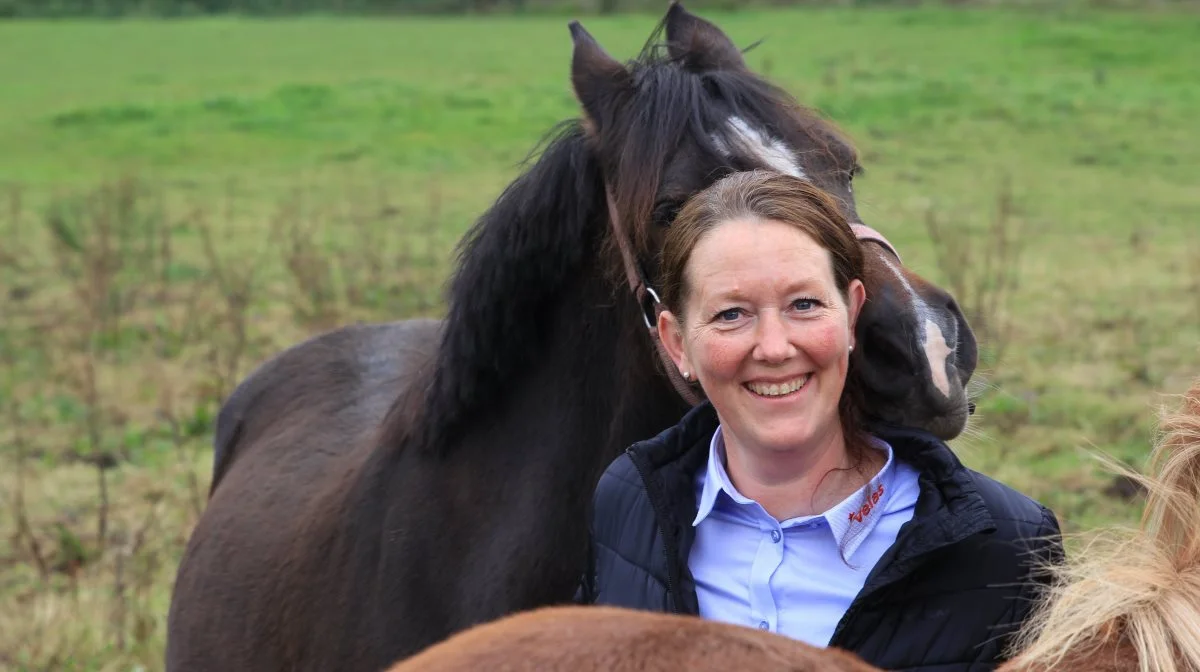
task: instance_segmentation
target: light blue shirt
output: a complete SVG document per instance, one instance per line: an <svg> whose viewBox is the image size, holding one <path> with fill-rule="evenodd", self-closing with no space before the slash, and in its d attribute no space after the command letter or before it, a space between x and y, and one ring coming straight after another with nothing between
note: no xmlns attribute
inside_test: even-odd
<svg viewBox="0 0 1200 672"><path fill-rule="evenodd" d="M701 617L777 632L819 647L827 646L840 619L863 586L870 571L895 540L901 526L912 517L919 490L917 470L895 459L890 445L872 436L875 446L887 453L886 464L870 483L824 513L778 521L754 501L737 492L724 467L724 440L719 427L711 440L707 468L697 478L698 513L693 524L697 530L688 565L695 579Z"/></svg>

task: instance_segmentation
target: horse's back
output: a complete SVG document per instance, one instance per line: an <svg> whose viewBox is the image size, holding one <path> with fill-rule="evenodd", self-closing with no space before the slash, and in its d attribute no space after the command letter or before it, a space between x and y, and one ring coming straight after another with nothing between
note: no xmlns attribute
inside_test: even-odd
<svg viewBox="0 0 1200 672"><path fill-rule="evenodd" d="M438 320L420 319L376 324L352 325L318 335L291 347L266 361L242 380L222 405L217 418L213 443L214 450L211 495L235 461L261 437L276 434L284 429L337 422L359 427L372 426L381 419L405 382L432 354L440 327Z"/></svg>
<svg viewBox="0 0 1200 672"><path fill-rule="evenodd" d="M503 669L512 672L548 671L553 672L674 672L681 669L696 672L727 672L731 670L759 670L775 672L881 672L850 653L836 649L821 649L780 635L691 616L681 616L603 606L548 607L520 613L467 630L393 666L388 672L473 672L477 670Z"/></svg>
<svg viewBox="0 0 1200 672"><path fill-rule="evenodd" d="M383 324L350 326L311 338L277 355L246 377L222 407L215 436L214 481L207 508L197 524L180 563L168 619L167 670L280 669L296 654L293 634L321 627L320 623L299 622L283 604L302 599L319 603L336 598L339 586L320 583L341 529L341 519L354 477L368 460L378 427L401 392L430 360L439 336L439 321L413 320ZM321 608L299 610L306 616L320 616Z"/></svg>

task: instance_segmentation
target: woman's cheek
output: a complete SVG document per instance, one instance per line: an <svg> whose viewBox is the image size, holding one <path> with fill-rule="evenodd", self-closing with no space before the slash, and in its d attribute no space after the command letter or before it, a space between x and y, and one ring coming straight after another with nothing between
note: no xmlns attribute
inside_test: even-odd
<svg viewBox="0 0 1200 672"><path fill-rule="evenodd" d="M746 354L747 346L742 338L736 336L707 334L700 338L696 350L700 360L696 365L713 377L725 379L735 377Z"/></svg>
<svg viewBox="0 0 1200 672"><path fill-rule="evenodd" d="M824 363L837 359L842 354L842 350L848 346L843 344L848 343L846 329L842 326L830 321L812 327L799 345L811 359Z"/></svg>

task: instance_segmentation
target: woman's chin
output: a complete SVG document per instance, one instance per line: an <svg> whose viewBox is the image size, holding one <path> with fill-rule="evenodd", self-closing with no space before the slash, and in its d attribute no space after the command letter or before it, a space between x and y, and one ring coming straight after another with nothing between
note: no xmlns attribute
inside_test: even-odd
<svg viewBox="0 0 1200 672"><path fill-rule="evenodd" d="M754 435L754 443L764 450L773 453L786 453L804 449L812 443L815 436L812 426L808 423L798 422L793 419L785 422L767 422L756 424L752 429Z"/></svg>
<svg viewBox="0 0 1200 672"><path fill-rule="evenodd" d="M750 433L753 442L765 450L772 452L787 452L806 449L840 422L835 407L830 418L824 420L813 416L813 408L811 404L794 404L792 405L780 405L765 409L761 407L745 409L751 411L742 416L742 426Z"/></svg>

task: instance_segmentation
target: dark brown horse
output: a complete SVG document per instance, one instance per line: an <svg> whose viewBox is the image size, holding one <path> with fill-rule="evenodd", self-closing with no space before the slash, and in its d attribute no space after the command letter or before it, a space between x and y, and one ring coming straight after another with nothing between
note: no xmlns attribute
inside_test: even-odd
<svg viewBox="0 0 1200 672"><path fill-rule="evenodd" d="M1149 494L1141 528L1098 554L1094 547L1071 563L1050 568L1059 577L1012 646L1015 657L999 667L997 672L1200 672L1200 383L1198 379L1184 398L1181 408L1162 422L1163 437L1151 455L1150 476L1142 476L1111 460L1115 470L1145 485ZM881 672L845 651L818 648L774 633L687 616L657 614L606 607L552 607L525 612L465 631L391 668L389 672L470 672L501 669L511 672L638 672L652 671L727 672L732 670Z"/></svg>
<svg viewBox="0 0 1200 672"><path fill-rule="evenodd" d="M766 167L804 176L839 197L852 221L858 221L850 183L858 167L854 150L833 128L747 69L740 52L718 28L673 5L639 58L625 66L611 58L574 22L571 82L584 115L559 127L535 162L505 190L463 241L444 320L348 327L301 343L260 366L232 393L218 416L211 497L179 567L168 623L167 670L376 670L473 625L517 611L570 601L586 566L590 496L601 472L626 446L674 424L689 406L664 372L646 325L655 294L629 290L654 276L661 234L683 201L729 171ZM968 415L964 387L975 366L975 342L953 299L904 268L885 244L868 243L867 303L851 370L863 378L864 404L882 418L954 436Z"/></svg>

